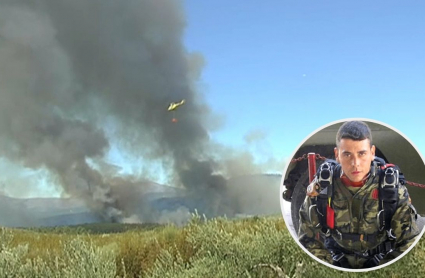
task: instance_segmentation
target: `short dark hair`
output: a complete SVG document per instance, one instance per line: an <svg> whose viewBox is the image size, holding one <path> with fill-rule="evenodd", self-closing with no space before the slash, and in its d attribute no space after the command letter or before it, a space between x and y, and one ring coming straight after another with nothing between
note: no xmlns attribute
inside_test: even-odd
<svg viewBox="0 0 425 278"><path fill-rule="evenodd" d="M351 139L357 141L361 141L367 139L369 139L370 145L372 145L372 136L371 131L368 125L365 123L361 121L348 121L341 125L341 126L338 131L336 137L336 144L338 147L341 140L342 139Z"/></svg>

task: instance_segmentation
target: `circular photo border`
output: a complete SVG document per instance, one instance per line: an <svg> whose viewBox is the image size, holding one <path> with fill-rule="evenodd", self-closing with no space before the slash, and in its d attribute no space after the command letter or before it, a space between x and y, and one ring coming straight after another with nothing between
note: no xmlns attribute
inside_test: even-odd
<svg viewBox="0 0 425 278"><path fill-rule="evenodd" d="M279 196L282 215L288 230L293 238L301 248L305 252L316 261L322 264L337 270L349 272L367 272L377 270L390 265L405 256L419 241L422 237L425 231L425 227L424 226L411 246L401 254L395 258L381 265L370 268L361 268L355 269L345 268L333 265L318 258L307 250L298 240L297 231L295 231L292 221L290 206L291 202L284 200L283 196L285 192L284 182L286 178L288 170L291 164L290 160L285 165L280 184L280 192ZM291 155L291 159L293 159L297 153L305 144L308 140L316 134L329 127L337 124L341 124L348 121L362 121L368 124L371 123L377 124L385 127L395 132L408 142L411 145L418 155L422 163L422 166L425 166L425 161L423 156L411 140L401 132L388 124L376 120L365 118L346 118L331 122L322 126L311 133L300 143ZM375 142L374 130L372 130L372 141ZM336 143L334 138L333 145L335 146ZM333 137L336 138L336 130ZM334 159L333 154L332 157L327 157L333 159ZM405 178L409 180L409 176ZM412 205L416 205L413 201ZM290 212L288 215L288 208ZM403 168L401 168L402 172Z"/></svg>

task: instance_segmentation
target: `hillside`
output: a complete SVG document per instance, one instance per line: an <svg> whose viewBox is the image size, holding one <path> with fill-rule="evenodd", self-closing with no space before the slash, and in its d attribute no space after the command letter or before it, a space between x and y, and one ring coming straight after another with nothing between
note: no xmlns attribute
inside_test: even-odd
<svg viewBox="0 0 425 278"><path fill-rule="evenodd" d="M229 219L254 215L265 215L280 214L279 193L280 175L264 175L260 174L236 177L228 180L227 191L218 197L207 192L201 195L195 195L183 189L162 185L155 183L141 184L136 188L119 188L120 192L127 192L131 193L133 215L124 219L125 223L174 223L182 226L190 217L190 213L197 211L201 214L206 214L209 218L226 215ZM0 195L0 225L8 227L29 227L75 225L79 224L104 222L103 218L80 199L72 198L42 198L20 199Z"/></svg>

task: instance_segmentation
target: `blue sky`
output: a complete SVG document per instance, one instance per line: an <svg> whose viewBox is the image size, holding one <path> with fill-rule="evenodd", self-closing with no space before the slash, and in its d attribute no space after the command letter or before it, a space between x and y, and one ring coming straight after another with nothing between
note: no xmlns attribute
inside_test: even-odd
<svg viewBox="0 0 425 278"><path fill-rule="evenodd" d="M213 111L225 116L225 125L212 136L219 141L234 145L242 145L244 135L251 130L264 130L267 134L266 140L271 151L278 159L290 156L303 139L316 129L331 122L346 118L367 118L385 123L395 128L408 137L421 152L425 153L424 134L425 75L425 35L423 14L425 4L418 1L263 1L208 1L186 0L184 5L187 21L187 27L184 42L189 52L201 52L206 61L202 76L204 94Z"/></svg>

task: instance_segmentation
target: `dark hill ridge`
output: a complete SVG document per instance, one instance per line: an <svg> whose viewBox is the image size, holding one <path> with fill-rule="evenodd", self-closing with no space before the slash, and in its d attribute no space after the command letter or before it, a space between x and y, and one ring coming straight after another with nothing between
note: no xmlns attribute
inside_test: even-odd
<svg viewBox="0 0 425 278"><path fill-rule="evenodd" d="M207 199L212 197L207 193L203 196L193 197L184 190L154 183L149 183L148 190L129 190L138 196L131 196L141 204L140 213L145 212L145 216L138 218L145 222L157 222L161 223L170 222L180 224L189 218L188 212L193 212L197 209L199 213L204 213L209 217L221 216L225 214L229 218L247 215L267 215L280 213L279 188L282 176L274 174L258 174L235 177L228 180L227 203L217 203L218 208L232 206L231 213L225 213L231 210L217 210L216 216L205 205ZM71 198L42 198L20 199L0 195L0 225L12 227L29 227L75 225L87 223L96 223L101 222L102 218L87 207L82 200Z"/></svg>

